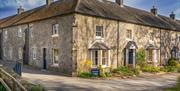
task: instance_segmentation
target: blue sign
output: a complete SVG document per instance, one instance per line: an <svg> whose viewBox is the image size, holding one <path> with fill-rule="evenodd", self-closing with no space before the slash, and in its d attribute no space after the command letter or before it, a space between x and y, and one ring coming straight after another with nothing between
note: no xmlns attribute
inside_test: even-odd
<svg viewBox="0 0 180 91"><path fill-rule="evenodd" d="M91 72L93 76L99 76L100 72L99 69L95 68L91 69Z"/></svg>

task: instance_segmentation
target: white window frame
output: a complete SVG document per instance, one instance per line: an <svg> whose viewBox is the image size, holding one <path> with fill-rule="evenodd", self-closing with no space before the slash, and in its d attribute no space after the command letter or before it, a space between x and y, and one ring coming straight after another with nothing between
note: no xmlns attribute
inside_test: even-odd
<svg viewBox="0 0 180 91"><path fill-rule="evenodd" d="M8 38L8 31L4 31L4 39L7 40Z"/></svg>
<svg viewBox="0 0 180 91"><path fill-rule="evenodd" d="M59 35L59 29L60 31L59 26L59 24L57 23L55 24L53 24L52 27L52 37L58 37Z"/></svg>
<svg viewBox="0 0 180 91"><path fill-rule="evenodd" d="M19 47L21 48L18 48L18 57L19 59L23 59L23 48Z"/></svg>
<svg viewBox="0 0 180 91"><path fill-rule="evenodd" d="M109 67L111 65L110 60L110 50L91 50L90 53L91 53L92 67L95 68L96 68L101 65L103 68ZM103 62L102 63L103 59L103 55L102 57L103 51L105 51L107 55L106 56L105 58L107 58L104 60L108 62L105 62L105 64L102 64ZM95 64L95 58L96 60L95 56L95 52L98 52L97 64ZM107 63L108 64L106 64L106 63Z"/></svg>
<svg viewBox="0 0 180 91"><path fill-rule="evenodd" d="M34 47L32 49L32 59L35 60L37 59L37 49L38 48Z"/></svg>
<svg viewBox="0 0 180 91"><path fill-rule="evenodd" d="M97 24L95 34L96 35L96 39L103 39L104 37L104 27L102 26L98 26ZM99 32L100 35L98 35Z"/></svg>
<svg viewBox="0 0 180 91"><path fill-rule="evenodd" d="M129 41L133 40L133 33L132 29L127 29L126 31L126 35L126 40L130 40ZM128 35L130 35L127 33L131 33L131 35L129 36L127 36ZM132 38L129 38L130 36ZM128 32L129 31L131 32Z"/></svg>
<svg viewBox="0 0 180 91"><path fill-rule="evenodd" d="M19 27L18 32L18 37L22 37L22 29L23 28Z"/></svg>
<svg viewBox="0 0 180 91"><path fill-rule="evenodd" d="M3 54L5 58L6 56L6 47L4 47Z"/></svg>
<svg viewBox="0 0 180 91"><path fill-rule="evenodd" d="M13 54L13 48L11 46L9 50L9 55L10 59L14 59L12 58Z"/></svg>
<svg viewBox="0 0 180 91"><path fill-rule="evenodd" d="M32 39L33 35L33 25L31 23L29 26L29 35Z"/></svg>
<svg viewBox="0 0 180 91"><path fill-rule="evenodd" d="M59 53L59 49L57 48L52 48L52 53L53 51L52 56L53 54L52 63L54 66L58 66L59 64L59 62L57 63L55 63L55 57L54 59L55 54L55 50L58 50ZM59 60L59 56L56 57L58 57L58 61Z"/></svg>

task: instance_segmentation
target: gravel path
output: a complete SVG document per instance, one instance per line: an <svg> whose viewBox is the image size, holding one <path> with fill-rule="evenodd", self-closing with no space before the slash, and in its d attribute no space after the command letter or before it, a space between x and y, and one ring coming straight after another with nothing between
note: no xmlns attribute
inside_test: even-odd
<svg viewBox="0 0 180 91"><path fill-rule="evenodd" d="M24 69L24 71L22 77L30 82L37 84L41 84L46 87L48 91L161 91L162 88L167 87L171 87L175 85L177 77L180 76L180 74L173 73L173 74L160 75L156 75L146 74L140 77L135 78L131 79L122 79L114 78L110 80L98 80L84 79L73 77L68 77L64 76L56 75L53 73L45 71L40 71L28 69Z"/></svg>

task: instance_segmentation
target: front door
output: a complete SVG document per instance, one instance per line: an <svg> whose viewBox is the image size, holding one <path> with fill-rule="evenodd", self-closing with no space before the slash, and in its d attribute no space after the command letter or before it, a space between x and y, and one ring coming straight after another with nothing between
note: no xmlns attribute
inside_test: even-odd
<svg viewBox="0 0 180 91"><path fill-rule="evenodd" d="M130 49L129 51L129 55L128 64L132 65L133 63L134 58L133 53L133 49Z"/></svg>
<svg viewBox="0 0 180 91"><path fill-rule="evenodd" d="M46 52L46 48L43 48L43 69L47 69L47 65Z"/></svg>

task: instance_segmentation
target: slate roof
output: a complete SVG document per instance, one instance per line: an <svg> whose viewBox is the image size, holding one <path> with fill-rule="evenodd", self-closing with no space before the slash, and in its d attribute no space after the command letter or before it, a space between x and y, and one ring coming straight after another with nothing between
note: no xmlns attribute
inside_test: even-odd
<svg viewBox="0 0 180 91"><path fill-rule="evenodd" d="M129 41L125 47L125 48L130 49L131 49L132 45L133 47L134 45L135 49L138 49L138 47L135 41Z"/></svg>
<svg viewBox="0 0 180 91"><path fill-rule="evenodd" d="M175 30L180 31L180 21L177 21L161 15L157 16L154 15L149 12L142 10L134 8L128 6L120 7L117 3L104 0L60 0L56 2L55 2L50 5L45 5L40 7L23 13L19 15L16 15L13 17L8 18L5 22L1 23L3 20L4 19L0 20L0 27L6 27L14 25L22 24L31 22L45 19L50 18L55 16L64 15L72 13L78 13L86 15L94 16L104 18L116 20L124 22L132 23L137 24L154 27L166 29Z"/></svg>
<svg viewBox="0 0 180 91"><path fill-rule="evenodd" d="M146 49L147 50L159 50L158 46L151 44L149 44Z"/></svg>
<svg viewBox="0 0 180 91"><path fill-rule="evenodd" d="M110 49L105 43L101 42L96 42L88 49L91 50L109 50Z"/></svg>

